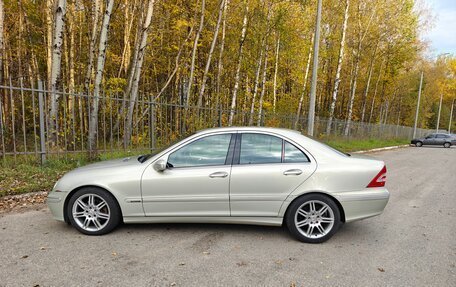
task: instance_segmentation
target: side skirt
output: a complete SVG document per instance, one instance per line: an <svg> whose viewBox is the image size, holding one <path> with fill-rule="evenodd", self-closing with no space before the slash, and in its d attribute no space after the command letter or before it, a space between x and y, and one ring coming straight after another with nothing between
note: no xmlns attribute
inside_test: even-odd
<svg viewBox="0 0 456 287"><path fill-rule="evenodd" d="M123 217L124 223L210 223L233 224L263 225L268 226L281 226L283 221L283 217Z"/></svg>

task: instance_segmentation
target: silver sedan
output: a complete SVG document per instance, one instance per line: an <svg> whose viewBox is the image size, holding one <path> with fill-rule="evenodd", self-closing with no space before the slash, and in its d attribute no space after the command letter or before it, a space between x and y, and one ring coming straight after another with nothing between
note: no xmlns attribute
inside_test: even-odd
<svg viewBox="0 0 456 287"><path fill-rule="evenodd" d="M311 243L319 243L328 240L344 222L349 222L381 214L389 200L389 193L385 187L386 169L384 162L364 156L347 155L291 130L271 128L240 127L203 130L156 154L101 162L76 169L64 175L56 184L48 196L47 203L55 219L69 223L84 234L97 235L108 233L121 223L154 223L179 222L250 224L279 226L285 225L298 240Z"/></svg>

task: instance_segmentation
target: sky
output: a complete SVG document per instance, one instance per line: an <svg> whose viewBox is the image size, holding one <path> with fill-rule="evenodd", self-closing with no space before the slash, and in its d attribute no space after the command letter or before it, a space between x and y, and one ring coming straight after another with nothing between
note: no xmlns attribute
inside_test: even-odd
<svg viewBox="0 0 456 287"><path fill-rule="evenodd" d="M434 16L433 27L423 35L425 40L429 41L431 54L436 55L447 53L450 53L456 56L456 0L423 0L424 4L430 8L433 15Z"/></svg>

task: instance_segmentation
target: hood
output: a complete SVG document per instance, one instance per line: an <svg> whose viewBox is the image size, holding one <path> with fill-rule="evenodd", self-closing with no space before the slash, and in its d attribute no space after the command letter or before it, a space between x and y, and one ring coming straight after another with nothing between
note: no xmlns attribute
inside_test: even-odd
<svg viewBox="0 0 456 287"><path fill-rule="evenodd" d="M86 165L73 170L69 173L85 172L83 171L97 170L104 169L108 170L115 169L121 167L132 166L142 164L137 160L138 156L132 156L132 157L103 161Z"/></svg>

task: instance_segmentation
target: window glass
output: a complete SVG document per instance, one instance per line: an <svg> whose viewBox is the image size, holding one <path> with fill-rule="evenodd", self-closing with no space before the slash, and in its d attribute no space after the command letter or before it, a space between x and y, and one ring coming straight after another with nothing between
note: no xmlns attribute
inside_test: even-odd
<svg viewBox="0 0 456 287"><path fill-rule="evenodd" d="M285 141L284 152L284 163L304 162L309 162L309 160L305 154L300 150L290 143Z"/></svg>
<svg viewBox="0 0 456 287"><path fill-rule="evenodd" d="M426 138L427 139L433 138L436 136L433 134L429 134L431 135L427 135Z"/></svg>
<svg viewBox="0 0 456 287"><path fill-rule="evenodd" d="M448 136L444 134L439 134L438 133L437 138L447 138Z"/></svg>
<svg viewBox="0 0 456 287"><path fill-rule="evenodd" d="M240 152L240 164L250 164L273 163L281 163L282 149L282 139L273 136L262 134L250 134L246 133L242 134Z"/></svg>
<svg viewBox="0 0 456 287"><path fill-rule="evenodd" d="M201 166L224 165L228 151L231 137L231 134L222 134L218 135L208 136L188 144L174 152L168 157L168 164L172 167L182 167Z"/></svg>

